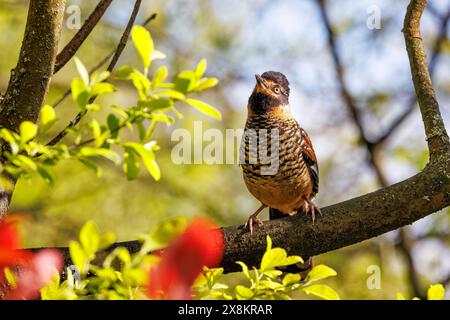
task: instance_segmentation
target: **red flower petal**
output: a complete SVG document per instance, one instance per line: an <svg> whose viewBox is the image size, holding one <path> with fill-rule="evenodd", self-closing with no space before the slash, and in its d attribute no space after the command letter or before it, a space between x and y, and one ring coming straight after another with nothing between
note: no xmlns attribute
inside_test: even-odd
<svg viewBox="0 0 450 320"><path fill-rule="evenodd" d="M176 239L167 249L162 252L160 261L157 266L150 271L148 293L151 298L180 299L191 299L190 288L202 270L202 266L213 267L218 265L222 258L224 248L224 244L222 232L212 223L203 219L197 219L190 224L181 236Z"/></svg>

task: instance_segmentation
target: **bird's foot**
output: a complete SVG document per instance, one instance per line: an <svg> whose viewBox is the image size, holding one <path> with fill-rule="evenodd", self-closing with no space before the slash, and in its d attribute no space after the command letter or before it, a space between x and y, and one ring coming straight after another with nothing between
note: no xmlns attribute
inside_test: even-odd
<svg viewBox="0 0 450 320"><path fill-rule="evenodd" d="M302 207L302 211L306 214L310 213L311 215L312 221L314 225L315 222L315 213L318 212L321 216L321 211L319 207L315 205L315 203L311 200L305 199L305 200Z"/></svg>
<svg viewBox="0 0 450 320"><path fill-rule="evenodd" d="M259 211L258 213L252 214L247 221L245 225L245 228L248 228L251 236L253 233L253 225L255 224L260 227L264 228L264 224L263 223L258 217Z"/></svg>

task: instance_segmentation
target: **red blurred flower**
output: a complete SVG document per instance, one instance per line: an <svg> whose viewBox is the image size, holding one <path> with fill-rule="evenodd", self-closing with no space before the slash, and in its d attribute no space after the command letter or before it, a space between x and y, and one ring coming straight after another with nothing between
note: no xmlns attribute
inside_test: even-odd
<svg viewBox="0 0 450 320"><path fill-rule="evenodd" d="M38 297L40 288L44 286L62 267L62 256L58 251L51 249L43 250L36 254L23 250L19 249L20 243L16 221L0 221L0 287L7 288L6 299L33 299ZM15 272L15 285L4 285L5 280L4 268L9 268Z"/></svg>
<svg viewBox="0 0 450 320"><path fill-rule="evenodd" d="M150 270L148 292L150 298L161 298L170 300L185 299L191 299L191 287L198 276L201 272L203 266L214 267L220 263L223 254L224 246L223 234L214 224L206 220L200 219L195 219L187 228L170 246L161 253L161 260L155 267Z"/></svg>

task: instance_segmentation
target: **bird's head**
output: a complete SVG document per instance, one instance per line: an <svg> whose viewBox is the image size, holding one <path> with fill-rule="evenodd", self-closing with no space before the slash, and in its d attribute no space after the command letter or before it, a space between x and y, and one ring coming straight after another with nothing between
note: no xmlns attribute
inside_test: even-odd
<svg viewBox="0 0 450 320"><path fill-rule="evenodd" d="M289 83L286 77L282 73L274 71L267 71L261 75L255 74L256 81L256 85L249 99L249 108L252 113L266 113L270 111L276 111L277 108L285 108L289 103Z"/></svg>

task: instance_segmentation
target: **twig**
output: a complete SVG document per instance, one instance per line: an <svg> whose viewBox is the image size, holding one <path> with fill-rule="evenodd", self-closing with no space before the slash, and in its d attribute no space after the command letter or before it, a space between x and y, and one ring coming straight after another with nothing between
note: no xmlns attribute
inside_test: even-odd
<svg viewBox="0 0 450 320"><path fill-rule="evenodd" d="M131 14L127 25L123 33L112 59L107 68L107 71L112 72L115 67L118 60L124 49L129 37L131 30L133 26L141 5L142 0L136 0L133 10ZM56 144L68 134L69 130L77 125L85 115L87 112L84 110L78 113L74 119L72 119L66 127L52 139L46 144L51 146ZM95 100L97 96L93 96L89 101L89 104L92 104Z"/></svg>
<svg viewBox="0 0 450 320"><path fill-rule="evenodd" d="M97 24L110 5L113 0L101 0L88 18L80 29L75 35L57 56L54 71L55 74L63 67L67 64L67 63L74 55L81 46Z"/></svg>
<svg viewBox="0 0 450 320"><path fill-rule="evenodd" d="M108 54L95 66L89 70L89 74L91 75L91 74L99 69L109 61L114 55L116 51L116 49L114 49ZM69 88L58 100L54 102L53 107L55 108L63 102L71 93L71 89ZM140 25L145 26L157 17L157 13L154 13L146 19L146 20Z"/></svg>
<svg viewBox="0 0 450 320"><path fill-rule="evenodd" d="M450 8L449 8L446 15L442 18L441 22L438 36L433 46L429 66L429 71L432 78L433 76L441 50L443 44L447 38L447 28L450 18ZM417 99L414 91L413 92L403 113L397 117L385 131L377 140L372 143L375 145L380 145L384 143L391 135L395 130L399 128L408 117L414 110L417 103Z"/></svg>

